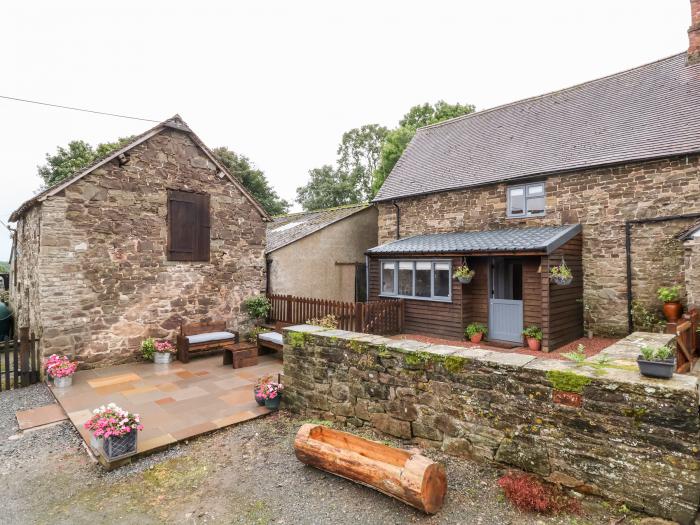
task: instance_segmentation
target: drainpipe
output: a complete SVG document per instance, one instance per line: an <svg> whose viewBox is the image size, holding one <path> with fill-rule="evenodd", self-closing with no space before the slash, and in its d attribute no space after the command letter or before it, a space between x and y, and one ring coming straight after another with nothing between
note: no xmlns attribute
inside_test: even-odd
<svg viewBox="0 0 700 525"><path fill-rule="evenodd" d="M632 301L633 301L632 284L632 266L631 239L632 225L641 224L664 222L675 220L690 219L695 219L700 218L700 213L690 213L688 214L682 214L643 219L626 220L624 224L625 228L626 281L627 308L628 326L628 331L630 334L633 330Z"/></svg>
<svg viewBox="0 0 700 525"><path fill-rule="evenodd" d="M392 204L396 209L396 234L395 236L397 240L400 239L400 209L397 203L396 204L396 200L392 200Z"/></svg>

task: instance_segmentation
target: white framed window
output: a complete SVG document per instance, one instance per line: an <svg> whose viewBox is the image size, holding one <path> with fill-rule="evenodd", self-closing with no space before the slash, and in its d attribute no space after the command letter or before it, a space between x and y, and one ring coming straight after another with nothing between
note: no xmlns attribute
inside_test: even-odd
<svg viewBox="0 0 700 525"><path fill-rule="evenodd" d="M450 260L436 260L423 259L419 260L401 260L381 261L381 296L407 298L423 300L444 301L451 301L451 270L452 266Z"/></svg>
<svg viewBox="0 0 700 525"><path fill-rule="evenodd" d="M515 218L520 217L533 217L545 215L545 182L535 182L526 184L507 187L507 216Z"/></svg>

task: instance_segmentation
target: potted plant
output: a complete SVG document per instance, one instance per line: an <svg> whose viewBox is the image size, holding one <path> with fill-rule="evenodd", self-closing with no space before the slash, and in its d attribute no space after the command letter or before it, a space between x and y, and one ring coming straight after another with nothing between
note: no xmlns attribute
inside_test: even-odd
<svg viewBox="0 0 700 525"><path fill-rule="evenodd" d="M95 440L92 444L99 444L99 440L102 439L102 451L108 460L113 461L135 454L137 450L137 432L143 430L143 426L140 422L140 416L124 410L112 402L105 407L101 407L93 412L93 416L84 424L85 428L91 431Z"/></svg>
<svg viewBox="0 0 700 525"><path fill-rule="evenodd" d="M475 271L471 269L466 265L456 267L453 272L455 278L462 284L466 284L470 283L473 278L475 274Z"/></svg>
<svg viewBox="0 0 700 525"><path fill-rule="evenodd" d="M258 378L254 387L254 396L256 401L259 406L265 406L265 398L262 393L265 387L268 383L272 381L272 375L266 375Z"/></svg>
<svg viewBox="0 0 700 525"><path fill-rule="evenodd" d="M283 385L281 383L269 381L265 384L260 391L265 403L265 407L272 411L277 411L279 408L283 389Z"/></svg>
<svg viewBox="0 0 700 525"><path fill-rule="evenodd" d="M670 287L660 287L657 291L658 298L664 303L663 308L663 312L668 322L675 322L679 320L682 313L682 306L680 302L680 295L681 287L678 285Z"/></svg>
<svg viewBox="0 0 700 525"><path fill-rule="evenodd" d="M77 362L70 361L68 357L53 354L46 360L45 370L49 378L53 379L54 386L58 388L64 388L72 385L72 376L76 371L78 366Z"/></svg>
<svg viewBox="0 0 700 525"><path fill-rule="evenodd" d="M551 267L549 271L549 276L551 281L558 285L562 285L563 286L571 284L573 280L573 275L570 269L566 264L563 259L560 265Z"/></svg>
<svg viewBox="0 0 700 525"><path fill-rule="evenodd" d="M665 379L671 379L676 368L676 364L675 351L671 348L667 346L662 346L657 348L645 346L641 350L641 355L638 356L637 361L640 372L643 376Z"/></svg>
<svg viewBox="0 0 700 525"><path fill-rule="evenodd" d="M537 351L541 350L541 343L543 336L542 330L538 326L533 325L524 329L522 333L526 340L528 346L530 350Z"/></svg>
<svg viewBox="0 0 700 525"><path fill-rule="evenodd" d="M254 296L247 299L242 303L243 309L254 319L258 322L266 319L272 307L270 300L264 295L260 294L261 295Z"/></svg>
<svg viewBox="0 0 700 525"><path fill-rule="evenodd" d="M148 338L141 342L141 352L143 357L148 360L152 360L156 364L166 364L170 363L176 350L173 344L165 340L156 340L153 338Z"/></svg>
<svg viewBox="0 0 700 525"><path fill-rule="evenodd" d="M465 332L466 337L474 344L478 344L488 333L488 329L484 324L480 323L471 323L466 327Z"/></svg>

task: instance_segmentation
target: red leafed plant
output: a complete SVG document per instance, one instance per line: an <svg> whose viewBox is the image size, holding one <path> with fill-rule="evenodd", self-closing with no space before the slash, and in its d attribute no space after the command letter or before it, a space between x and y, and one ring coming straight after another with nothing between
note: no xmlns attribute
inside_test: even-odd
<svg viewBox="0 0 700 525"><path fill-rule="evenodd" d="M543 513L558 513L563 512L580 513L580 502L564 495L554 486L546 485L534 476L520 473L509 472L498 480L498 484L504 491L506 498L517 508L524 511L533 511Z"/></svg>

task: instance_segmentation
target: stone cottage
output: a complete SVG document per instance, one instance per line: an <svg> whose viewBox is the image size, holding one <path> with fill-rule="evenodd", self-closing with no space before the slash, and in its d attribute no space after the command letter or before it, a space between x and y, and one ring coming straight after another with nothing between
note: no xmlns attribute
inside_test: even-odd
<svg viewBox="0 0 700 525"><path fill-rule="evenodd" d="M9 218L16 226L11 264L10 301L17 315L17 325L30 327L39 337L43 354L58 353L71 354L87 366L102 366L132 359L145 336L172 338L183 321L225 320L231 329L237 329L247 320L240 303L247 297L265 290L265 222L270 220L259 204L225 168L178 115L148 130L114 153L22 204Z"/></svg>
<svg viewBox="0 0 700 525"><path fill-rule="evenodd" d="M268 292L275 294L287 294L296 296L345 301L364 301L366 297L366 272L365 251L377 244L377 212L374 206L365 203L327 209L297 213L276 217L267 226L267 243L266 248L268 271Z"/></svg>
<svg viewBox="0 0 700 525"><path fill-rule="evenodd" d="M681 283L696 303L700 281L685 278L686 268L700 268L696 251L684 247L678 236L700 217L700 0L691 0L692 22L688 51L639 67L559 91L468 115L419 129L376 197L379 217L379 247L370 250L370 300L379 297L405 297L407 331L461 338L465 325L475 321L489 324L492 339L520 344L523 325L536 324L544 330L544 348L558 346L583 335L584 321L595 333L626 333L633 324L632 306L635 300L649 310L658 312L657 287ZM568 288L552 286L547 273L563 259L574 271L574 281ZM451 277L453 267L466 263L477 271L471 284L461 284ZM562 244L551 243L563 227L578 228L579 233Z"/></svg>

